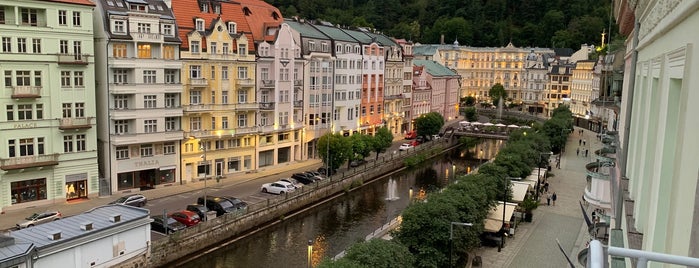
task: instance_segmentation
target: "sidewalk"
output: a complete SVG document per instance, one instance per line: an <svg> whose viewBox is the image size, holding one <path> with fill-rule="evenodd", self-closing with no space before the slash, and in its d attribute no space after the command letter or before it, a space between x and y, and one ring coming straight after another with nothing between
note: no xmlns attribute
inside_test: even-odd
<svg viewBox="0 0 699 268"><path fill-rule="evenodd" d="M576 266L582 267L577 261L577 255L584 245L588 235L579 203L582 197L586 184L585 176L586 172L585 165L593 160L593 151L602 147L602 143L596 139L596 133L587 131L581 137L578 133L579 128L575 128L574 132L569 135L565 152L561 158L561 168L557 169L552 164L554 177L549 178L549 192L556 192L558 197L555 206L547 206L545 196L534 214L533 221L529 223L520 223L516 229L515 236L506 238L505 246L499 253L496 247L483 247L476 250L474 254L481 257L482 261L481 267L557 267L569 267L568 263L558 247L556 240L560 241L561 245ZM589 149L588 157L577 156L575 151L577 147ZM579 139L587 140L587 146L578 146ZM466 267L471 267L471 263Z"/></svg>
<svg viewBox="0 0 699 268"><path fill-rule="evenodd" d="M15 228L15 224L21 221L35 212L40 212L54 210L60 211L64 217L79 214L95 207L107 204L112 201L128 194L116 193L110 196L106 196L74 201L57 201L52 204L32 207L24 209L11 210L7 210L4 214L0 214L0 230L6 230ZM256 172L246 173L237 173L221 180L218 185L222 187L227 186L234 185L264 177L276 175L287 171L299 169L306 170L315 169L321 165L320 159L309 159L309 160L279 165ZM204 181L189 182L143 191L133 191L144 195L149 200L153 200L188 192L200 190L204 187ZM210 185L212 179L208 179Z"/></svg>

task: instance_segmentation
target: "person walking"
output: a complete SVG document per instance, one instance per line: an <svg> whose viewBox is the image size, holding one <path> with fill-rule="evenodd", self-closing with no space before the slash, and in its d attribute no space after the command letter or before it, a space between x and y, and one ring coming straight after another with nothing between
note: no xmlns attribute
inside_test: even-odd
<svg viewBox="0 0 699 268"><path fill-rule="evenodd" d="M580 147L582 143L582 139L579 139L579 145Z"/></svg>
<svg viewBox="0 0 699 268"><path fill-rule="evenodd" d="M553 202L553 206L555 206L557 198L557 196L556 192L553 192L553 195L552 193L551 198Z"/></svg>
<svg viewBox="0 0 699 268"><path fill-rule="evenodd" d="M586 146L586 140L583 139L582 144L584 146Z"/></svg>
<svg viewBox="0 0 699 268"><path fill-rule="evenodd" d="M550 206L551 204L551 200L552 196L551 193L547 193L547 206Z"/></svg>
<svg viewBox="0 0 699 268"><path fill-rule="evenodd" d="M576 156L579 156L580 150L580 148L577 148L576 151Z"/></svg>

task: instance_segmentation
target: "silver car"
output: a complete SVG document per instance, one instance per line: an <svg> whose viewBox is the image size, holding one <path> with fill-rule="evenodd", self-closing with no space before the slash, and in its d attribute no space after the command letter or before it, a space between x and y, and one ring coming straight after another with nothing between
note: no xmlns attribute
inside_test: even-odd
<svg viewBox="0 0 699 268"><path fill-rule="evenodd" d="M130 195L124 196L110 203L111 204L119 204L132 206L141 207L145 206L147 202L147 198L144 196L140 194L134 194Z"/></svg>
<svg viewBox="0 0 699 268"><path fill-rule="evenodd" d="M40 213L36 213L26 218L24 222L17 223L17 228L20 229L32 227L38 224L44 223L61 219L62 215L59 211L49 211Z"/></svg>

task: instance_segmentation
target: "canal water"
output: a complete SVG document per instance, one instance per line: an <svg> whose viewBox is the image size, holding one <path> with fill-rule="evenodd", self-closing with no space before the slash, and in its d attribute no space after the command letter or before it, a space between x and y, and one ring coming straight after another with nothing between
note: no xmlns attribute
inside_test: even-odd
<svg viewBox="0 0 699 268"><path fill-rule="evenodd" d="M314 267L325 258L332 258L356 242L363 241L366 236L401 214L410 202L411 187L413 191L413 198L419 198L420 189L428 192L440 189L452 182L455 174L465 174L494 156L505 142L498 140L487 140L470 150L455 150L440 157L427 161L423 164L367 184L360 189L349 193L267 229L215 250L202 257L181 264L181 267L253 268L258 267L308 267L308 242L312 240L312 249L311 260Z"/></svg>

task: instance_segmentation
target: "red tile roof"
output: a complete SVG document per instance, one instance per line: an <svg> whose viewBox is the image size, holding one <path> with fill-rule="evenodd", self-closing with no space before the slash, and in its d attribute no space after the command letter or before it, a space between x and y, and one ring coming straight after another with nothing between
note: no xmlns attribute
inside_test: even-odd
<svg viewBox="0 0 699 268"><path fill-rule="evenodd" d="M276 34L267 35L266 29L271 28L280 28L281 24L284 20L280 11L275 7L261 0L236 0L250 12L245 17L253 32L253 36L256 42L263 41L274 41Z"/></svg>
<svg viewBox="0 0 699 268"><path fill-rule="evenodd" d="M189 44L187 35L195 29L195 18L200 18L205 20L205 27L210 27L212 21L219 18L225 22L235 22L236 24L238 33L244 33L249 40L248 51L255 51L253 33L244 16L243 12L243 8L239 3L223 1L215 2L221 4L221 14L214 14L210 7L210 12L206 13L200 11L198 4L196 0L176 0L172 2L172 9L178 25L178 34L182 41L182 48L188 48Z"/></svg>
<svg viewBox="0 0 699 268"><path fill-rule="evenodd" d="M54 2L63 3L74 4L91 6L95 6L96 5L92 2L88 0L45 0L43 1L50 2Z"/></svg>

